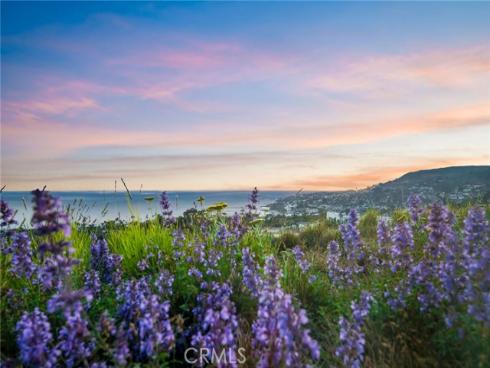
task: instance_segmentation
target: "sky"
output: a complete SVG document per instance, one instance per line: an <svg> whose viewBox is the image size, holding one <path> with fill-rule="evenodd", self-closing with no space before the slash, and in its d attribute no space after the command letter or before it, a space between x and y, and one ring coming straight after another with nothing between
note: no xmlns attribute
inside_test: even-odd
<svg viewBox="0 0 490 368"><path fill-rule="evenodd" d="M50 190L112 190L115 179L124 178L130 189L187 190L242 190L256 186L264 190L333 190L358 189L395 178L409 171L447 166L490 164L490 3L354 2L335 3L263 2L244 3L144 2L1 2L1 183L9 190L29 190L46 185Z"/></svg>

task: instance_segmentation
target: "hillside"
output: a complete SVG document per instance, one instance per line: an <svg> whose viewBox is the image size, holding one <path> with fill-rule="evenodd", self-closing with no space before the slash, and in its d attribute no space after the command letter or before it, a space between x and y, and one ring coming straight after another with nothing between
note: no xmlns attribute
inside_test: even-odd
<svg viewBox="0 0 490 368"><path fill-rule="evenodd" d="M403 206L409 193L418 193L426 203L439 199L458 203L470 200L477 200L489 203L490 197L490 166L460 166L410 172L394 180L378 184L362 190L354 191L301 193L297 195L286 197L277 201L270 206L272 213L283 214L314 214L324 210L333 214L341 214L351 208L356 208L361 211L368 208L375 208L384 211Z"/></svg>

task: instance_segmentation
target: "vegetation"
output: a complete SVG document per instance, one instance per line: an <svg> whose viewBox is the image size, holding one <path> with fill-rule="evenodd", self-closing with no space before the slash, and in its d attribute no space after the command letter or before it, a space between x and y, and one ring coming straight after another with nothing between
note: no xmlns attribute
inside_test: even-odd
<svg viewBox="0 0 490 368"><path fill-rule="evenodd" d="M16 227L12 212L5 202L1 203L2 246L1 263L1 366L186 366L186 348L206 348L202 365L208 360L221 367L235 366L288 367L313 366L386 367L486 367L490 361L490 256L488 208L470 207L447 208L439 203L425 208L415 195L410 198L408 210L395 210L389 219L383 218L375 211L367 211L360 219L354 210L345 224L323 219L296 233L287 232L276 238L266 231L263 222L257 220L257 191L253 192L250 203L242 213L228 217L221 212L222 203L205 210L191 210L176 220L164 192L161 199L162 215L145 222L108 222L97 226L70 224L59 202L44 191L33 191L34 213L30 229ZM210 353L214 349L227 357L217 362ZM239 348L245 349L243 365Z"/></svg>

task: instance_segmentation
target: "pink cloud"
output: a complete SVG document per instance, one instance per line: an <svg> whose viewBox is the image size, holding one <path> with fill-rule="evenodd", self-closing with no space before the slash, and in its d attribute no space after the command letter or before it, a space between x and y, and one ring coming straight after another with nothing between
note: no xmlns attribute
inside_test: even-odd
<svg viewBox="0 0 490 368"><path fill-rule="evenodd" d="M361 57L351 61L346 61L344 65L340 65L329 72L318 73L308 80L307 85L313 88L322 89L335 92L359 92L380 93L384 97L389 96L393 89L410 88L414 85L425 85L446 88L457 88L474 85L488 79L488 71L490 67L490 50L486 44L462 49L453 49L426 51L417 54L397 55L385 55L369 57Z"/></svg>
<svg viewBox="0 0 490 368"><path fill-rule="evenodd" d="M338 122L334 124L316 125L308 125L297 122L295 126L283 126L279 128L271 128L266 125L260 128L256 127L252 129L246 126L232 128L223 122L210 126L197 127L191 131L184 130L171 132L139 129L125 130L118 127L110 128L95 126L91 124L65 124L51 120L29 119L10 121L3 126L2 135L8 147L18 147L17 151L28 157L35 155L46 157L55 157L87 147L96 146L111 146L118 145L125 146L162 147L198 150L212 148L216 150L249 148L254 149L265 148L269 149L312 149L343 145L361 144L383 140L406 135L420 134L437 131L446 131L477 126L490 126L490 103L482 103L454 109L450 109L427 115L416 115L404 118L358 122Z"/></svg>

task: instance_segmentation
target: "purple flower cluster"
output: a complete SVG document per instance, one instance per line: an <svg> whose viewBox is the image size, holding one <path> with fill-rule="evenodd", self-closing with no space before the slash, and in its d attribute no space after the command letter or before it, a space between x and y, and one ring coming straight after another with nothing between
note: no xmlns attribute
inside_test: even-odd
<svg viewBox="0 0 490 368"><path fill-rule="evenodd" d="M172 212L170 201L166 192L165 191L161 193L160 200L160 205L162 210L162 214L165 226L169 226L175 223L176 221L175 217L173 217L173 210Z"/></svg>
<svg viewBox="0 0 490 368"><path fill-rule="evenodd" d="M91 356L95 346L95 341L89 332L87 320L83 317L83 300L85 299L87 303L91 302L93 297L91 293L85 290L74 291L68 290L57 292L48 302L48 312L53 313L61 310L65 319L65 324L59 332L57 348L62 354L68 367L73 367L84 361Z"/></svg>
<svg viewBox="0 0 490 368"><path fill-rule="evenodd" d="M65 237L69 237L71 233L71 229L69 219L67 213L63 211L60 199L52 196L48 191L36 189L32 192L33 196L34 212L32 216L31 224L36 231L38 235L49 235L62 231Z"/></svg>
<svg viewBox="0 0 490 368"><path fill-rule="evenodd" d="M352 275L349 268L344 268L341 262L341 252L339 244L335 240L331 240L328 245L327 266L327 272L331 282L335 285L341 284L343 282L352 282Z"/></svg>
<svg viewBox="0 0 490 368"><path fill-rule="evenodd" d="M104 344L108 347L108 351L112 356L117 366L126 366L128 362L128 357L130 356L130 352L124 329L121 327L117 328L114 320L110 317L106 311L100 316L96 329Z"/></svg>
<svg viewBox="0 0 490 368"><path fill-rule="evenodd" d="M259 193L257 187L254 187L254 188L250 195L248 204L246 206L247 213L246 214L248 219L252 219L256 217L257 216L258 204L258 195Z"/></svg>
<svg viewBox="0 0 490 368"><path fill-rule="evenodd" d="M343 276L344 281L348 282L349 284L353 282L353 275L364 271L365 255L361 238L360 232L358 228L359 217L357 213L354 209L351 209L348 218L348 222L339 226L343 241L343 247L335 249L336 253L332 254L332 263L337 262L336 268ZM335 248L335 244L330 244L330 248Z"/></svg>
<svg viewBox="0 0 490 368"><path fill-rule="evenodd" d="M351 209L349 212L348 221L346 224L342 224L339 229L342 235L345 250L350 257L356 255L356 251L360 249L362 245L361 237L360 233L358 229L359 216L355 209Z"/></svg>
<svg viewBox="0 0 490 368"><path fill-rule="evenodd" d="M218 263L223 256L223 246L221 245L221 241L218 237L214 239L214 247L208 247L206 242L195 242L189 244L190 253L187 259L190 266L188 274L195 277L200 281L202 280L204 274L211 276L220 276L220 271L218 267ZM228 234L227 230L225 234ZM227 238L228 235L224 236Z"/></svg>
<svg viewBox="0 0 490 368"><path fill-rule="evenodd" d="M105 239L101 238L102 239L94 239L90 247L90 266L91 270L97 273L101 282L115 285L119 284L121 277L121 267L122 257L111 253Z"/></svg>
<svg viewBox="0 0 490 368"><path fill-rule="evenodd" d="M54 240L54 235L61 232L66 237L70 236L71 232L70 222L67 215L62 208L61 201L57 198L52 197L50 193L46 191L34 190L33 195L34 211L31 222L36 234L42 237L46 240L40 244L38 250L43 263L38 269L38 279L45 289L58 288L62 288L65 279L70 274L73 267L79 263L78 260L70 258L73 251L71 243L64 239L60 240Z"/></svg>
<svg viewBox="0 0 490 368"><path fill-rule="evenodd" d="M467 217L464 222L464 248L463 255L466 277L464 280L463 300L468 303L467 312L477 320L484 323L487 327L490 326L490 256L489 241L490 227L482 208L473 208L469 212Z"/></svg>
<svg viewBox="0 0 490 368"><path fill-rule="evenodd" d="M101 291L101 283L99 275L96 271L90 270L92 271L87 271L84 276L84 291L89 292L95 297L99 295Z"/></svg>
<svg viewBox="0 0 490 368"><path fill-rule="evenodd" d="M396 225L393 233L391 238L392 242L392 245L390 250L391 254L390 264L390 268L392 272L396 272L401 269L405 270L410 266L412 262L410 253L414 248L414 243L412 230L410 224L406 222Z"/></svg>
<svg viewBox="0 0 490 368"><path fill-rule="evenodd" d="M169 271L165 270L160 270L159 274L156 279L154 283L154 285L160 297L168 297L172 296L173 292L172 288L175 277Z"/></svg>
<svg viewBox="0 0 490 368"><path fill-rule="evenodd" d="M455 221L454 214L446 207L439 202L435 202L432 206L429 214L428 223L426 227L429 232L429 242L427 243L425 248L427 257L438 257L444 254L444 251L456 242L456 235L453 227Z"/></svg>
<svg viewBox="0 0 490 368"><path fill-rule="evenodd" d="M60 289L62 288L66 278L70 275L73 267L79 263L78 260L72 259L68 256L60 255L54 255L44 260L46 261L38 268L38 279L42 286L46 289L54 289L52 288Z"/></svg>
<svg viewBox="0 0 490 368"><path fill-rule="evenodd" d="M378 247L376 252L372 252L370 255L370 262L374 267L375 272L380 272L388 265L389 261L389 257L391 242L391 236L392 238L391 230L388 223L385 219L379 219L377 226L377 243Z"/></svg>
<svg viewBox="0 0 490 368"><path fill-rule="evenodd" d="M17 334L17 341L20 351L20 358L25 367L52 367L56 366L56 362L60 353L57 349L50 346L54 337L51 332L51 326L46 316L37 307L32 313L24 312L16 326Z"/></svg>
<svg viewBox="0 0 490 368"><path fill-rule="evenodd" d="M62 311L63 315L67 320L71 317L81 318L84 309L83 306L83 300L85 299L87 303L91 302L93 298L92 294L90 292L83 290L72 291L70 290L63 290L53 295L53 296L48 302L47 306L48 312L53 313L58 311Z"/></svg>
<svg viewBox="0 0 490 368"><path fill-rule="evenodd" d="M313 360L319 359L320 351L318 343L310 336L309 330L304 327L309 321L304 310L297 310L293 304L291 295L285 293L280 286L280 278L281 274L273 257L266 259L264 283L259 295L259 304L257 318L252 326L253 334L252 346L258 361L257 366L261 367L282 366L280 365L298 367L305 366L309 356Z"/></svg>
<svg viewBox="0 0 490 368"><path fill-rule="evenodd" d="M391 239L391 234L390 229L386 220L382 219L381 218L378 222L377 227L377 241L378 247L382 250L386 248L389 243L390 245Z"/></svg>
<svg viewBox="0 0 490 368"><path fill-rule="evenodd" d="M230 245L230 241L232 237L231 233L228 230L225 224L220 224L217 233L216 231L215 245L217 246L226 247Z"/></svg>
<svg viewBox="0 0 490 368"><path fill-rule="evenodd" d="M66 321L66 323L59 332L59 342L57 346L58 350L62 352L66 366L69 367L79 366L83 362L91 356L95 346L95 341L91 335L88 327L88 323L85 319L78 315L72 315Z"/></svg>
<svg viewBox="0 0 490 368"><path fill-rule="evenodd" d="M424 211L423 204L422 200L419 195L415 194L410 194L407 200L408 209L410 216L411 220L415 223L417 223L420 217L423 213Z"/></svg>
<svg viewBox="0 0 490 368"><path fill-rule="evenodd" d="M233 235L238 242L243 236L246 233L247 229L243 223L242 224L242 219L240 215L236 212L235 212L231 219L230 230Z"/></svg>
<svg viewBox="0 0 490 368"><path fill-rule="evenodd" d="M294 256L296 261L300 268L303 273L308 273L311 267L311 265L308 260L307 260L303 251L300 246L296 245L292 250ZM309 280L310 283L315 281L316 279L316 275L310 275Z"/></svg>
<svg viewBox="0 0 490 368"><path fill-rule="evenodd" d="M169 319L170 302L163 301L156 295L151 292L147 279L143 278L138 280L125 282L118 290L117 298L121 304L119 308L119 315L132 356L135 361L145 361L150 360L155 357L158 353L171 350L173 348L175 337Z"/></svg>
<svg viewBox="0 0 490 368"><path fill-rule="evenodd" d="M181 228L176 229L178 230L173 231L172 236L172 243L174 251L174 257L176 260L181 258L184 254L185 242L185 235Z"/></svg>
<svg viewBox="0 0 490 368"><path fill-rule="evenodd" d="M243 262L242 273L243 283L248 290L254 297L258 298L261 286L262 280L258 272L257 265L251 253L249 248L242 248L242 264Z"/></svg>
<svg viewBox="0 0 490 368"><path fill-rule="evenodd" d="M410 293L416 286L418 290L417 298L421 306L421 310L425 311L432 307L437 307L444 300L452 300L458 292L455 284L456 278L456 264L459 252L457 242L457 237L453 227L455 222L454 215L444 206L440 203L436 202L431 207L426 228L429 231L428 240L424 247L424 257L418 263L414 263L408 275L408 287Z"/></svg>
<svg viewBox="0 0 490 368"><path fill-rule="evenodd" d="M365 320L369 312L373 299L370 293L363 291L361 295L358 303L354 302L351 303L352 317L351 321L341 316L339 320L340 332L340 344L337 348L335 354L342 362L343 366L355 368L361 367L364 357L365 336L362 330Z"/></svg>
<svg viewBox="0 0 490 368"><path fill-rule="evenodd" d="M204 291L198 297L198 307L194 309L194 313L198 322L198 327L197 331L192 337L192 345L199 348L208 349L209 353L215 352L219 357L224 350L227 358L222 361L216 362L216 367L237 367L237 362L236 351L237 339L236 337L238 325L235 306L231 299L232 290L228 284L212 282L211 284L202 284Z"/></svg>
<svg viewBox="0 0 490 368"><path fill-rule="evenodd" d="M14 212L3 199L0 199L0 228L7 227L17 224L17 223L14 218L15 214Z"/></svg>
<svg viewBox="0 0 490 368"><path fill-rule="evenodd" d="M298 264L302 271L306 273L310 269L311 265L306 259L304 253L301 248L301 247L297 245L292 250L294 256Z"/></svg>
<svg viewBox="0 0 490 368"><path fill-rule="evenodd" d="M464 223L464 239L459 239L454 229L455 219L453 213L440 203L436 203L431 206L426 227L428 231L428 240L424 245L424 254L418 258L414 250L412 231L408 223L397 225L392 236L392 243L390 263L392 271L401 271L406 273L406 277L400 279L394 290L385 292L388 303L394 309L406 306L406 298L410 295L414 295L419 303L421 311L427 311L431 308L447 305L447 312L445 318L447 324L450 328L458 318L458 309L465 308L468 314L484 324L490 325L490 271L489 227L483 210L479 208L470 209Z"/></svg>
<svg viewBox="0 0 490 368"><path fill-rule="evenodd" d="M489 237L489 231L490 231L488 222L486 219L484 208L476 207L470 209L466 218L464 221L464 242L465 252L470 255L474 254L483 248L488 247Z"/></svg>
<svg viewBox="0 0 490 368"><path fill-rule="evenodd" d="M13 275L19 278L25 277L30 279L36 272L37 268L33 260L33 254L31 246L31 242L27 233L25 232L17 232L12 235L12 241L10 245L3 250L4 254L12 254L10 269Z"/></svg>

